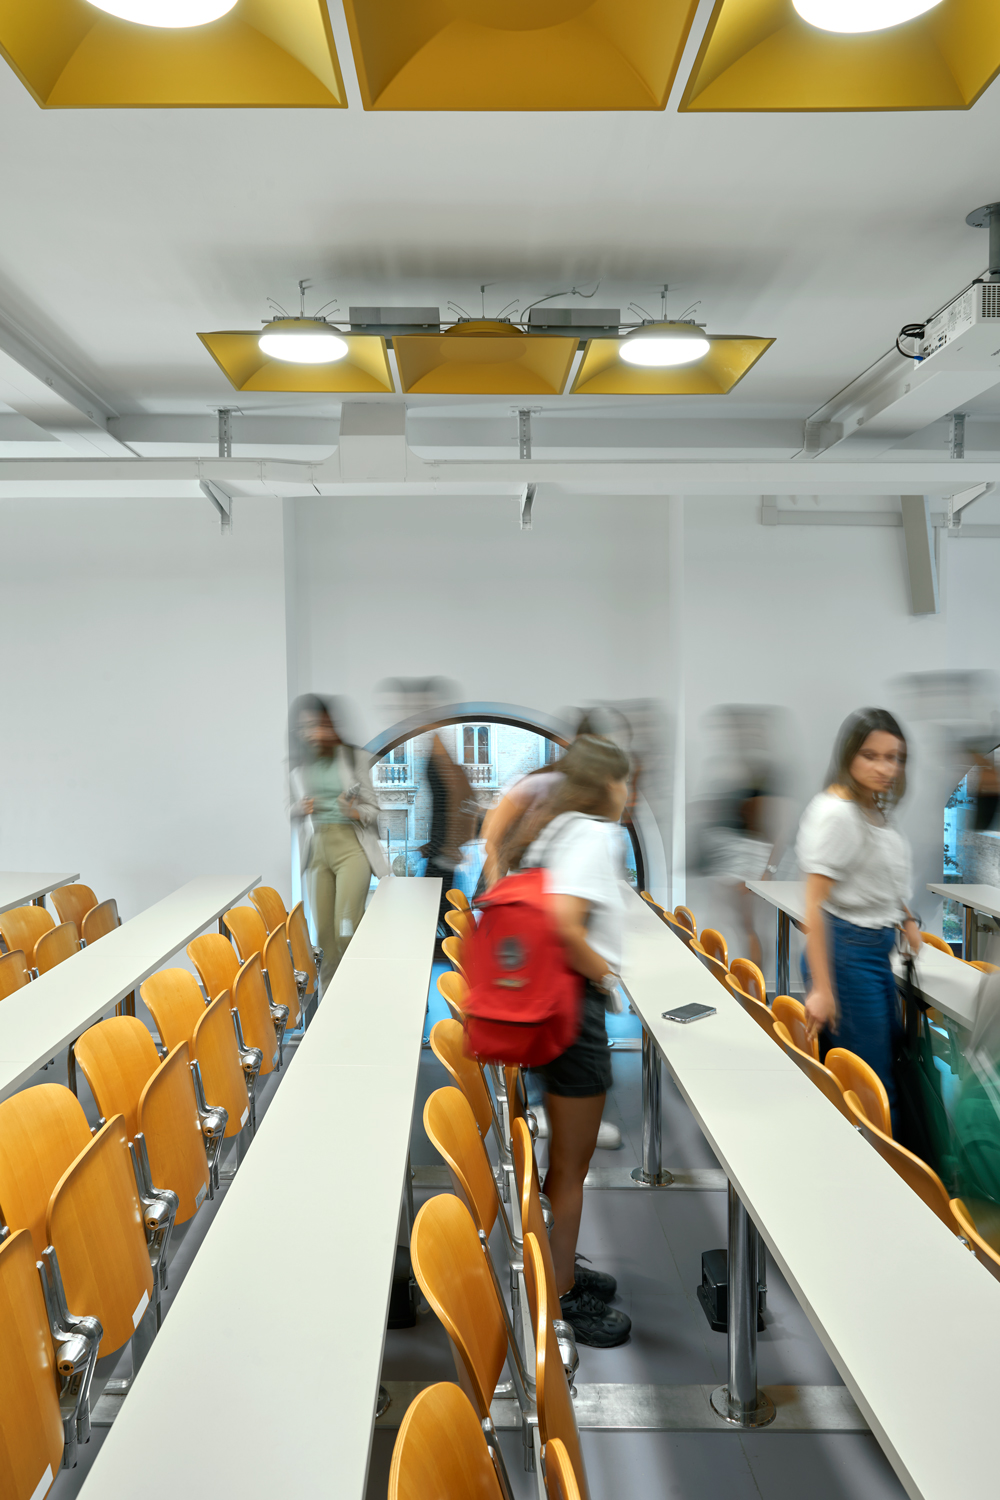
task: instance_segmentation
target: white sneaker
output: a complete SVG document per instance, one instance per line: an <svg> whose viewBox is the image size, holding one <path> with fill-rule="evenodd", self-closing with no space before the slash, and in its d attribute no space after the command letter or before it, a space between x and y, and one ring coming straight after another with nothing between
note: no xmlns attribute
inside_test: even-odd
<svg viewBox="0 0 1000 1500"><path fill-rule="evenodd" d="M596 1145L598 1149L611 1150L621 1149L622 1144L621 1132L618 1126L612 1122L603 1119L599 1127Z"/></svg>

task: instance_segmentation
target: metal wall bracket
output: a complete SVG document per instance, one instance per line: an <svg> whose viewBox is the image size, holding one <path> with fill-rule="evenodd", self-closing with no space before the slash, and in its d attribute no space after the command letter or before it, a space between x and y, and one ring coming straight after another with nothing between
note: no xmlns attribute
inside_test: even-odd
<svg viewBox="0 0 1000 1500"><path fill-rule="evenodd" d="M203 479L198 482L202 492L215 508L220 515L220 529L223 534L231 533L232 527L232 497L228 494L214 481Z"/></svg>
<svg viewBox="0 0 1000 1500"><path fill-rule="evenodd" d="M532 508L537 486L533 483L528 483L523 488L520 498L520 527L522 531L532 529Z"/></svg>

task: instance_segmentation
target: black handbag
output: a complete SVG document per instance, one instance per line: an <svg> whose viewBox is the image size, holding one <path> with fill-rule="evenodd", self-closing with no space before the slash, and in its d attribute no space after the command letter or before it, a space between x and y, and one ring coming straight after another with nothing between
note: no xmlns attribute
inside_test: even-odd
<svg viewBox="0 0 1000 1500"><path fill-rule="evenodd" d="M927 1006L915 983L913 958L906 958L904 965L904 974L898 985L903 1008L901 1029L894 1058L894 1073L897 1095L897 1136L899 1143L919 1157L940 1176L951 1195L958 1191L958 1153L943 1099L940 1075L935 1064L926 1012Z"/></svg>

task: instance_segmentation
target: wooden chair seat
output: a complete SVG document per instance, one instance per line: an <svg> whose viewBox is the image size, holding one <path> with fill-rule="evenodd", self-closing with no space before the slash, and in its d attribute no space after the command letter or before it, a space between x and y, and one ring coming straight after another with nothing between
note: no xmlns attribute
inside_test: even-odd
<svg viewBox="0 0 1000 1500"><path fill-rule="evenodd" d="M985 1266L996 1279L1000 1280L1000 1254L980 1235L970 1212L961 1199L952 1199L950 1206L965 1238L979 1261Z"/></svg>
<svg viewBox="0 0 1000 1500"><path fill-rule="evenodd" d="M288 1011L287 1030L296 1030L301 1028L303 1017L293 964L283 924L267 937L262 954L263 967L267 973L272 1001L277 1005L286 1007Z"/></svg>
<svg viewBox="0 0 1000 1500"><path fill-rule="evenodd" d="M872 1068L860 1057L844 1048L830 1048L824 1060L824 1065L839 1081L845 1093L851 1091L858 1099L862 1110L868 1120L887 1136L892 1136L891 1115L887 1092L881 1080Z"/></svg>
<svg viewBox="0 0 1000 1500"><path fill-rule="evenodd" d="M451 971L440 975L437 982L439 992L447 1003L453 1019L461 1023L465 1004L468 996L469 987L463 976L455 971Z"/></svg>
<svg viewBox="0 0 1000 1500"><path fill-rule="evenodd" d="M80 1037L74 1045L77 1063L87 1080L101 1116L106 1120L119 1113L124 1117L127 1140L131 1141L140 1127L137 1122L140 1096L146 1084L159 1067L161 1059L148 1029L136 1017L120 1016L99 1022Z"/></svg>
<svg viewBox="0 0 1000 1500"><path fill-rule="evenodd" d="M29 965L33 967L35 946L42 935L56 927L52 917L43 906L27 905L0 913L0 935L8 951L20 950L26 955Z"/></svg>
<svg viewBox="0 0 1000 1500"><path fill-rule="evenodd" d="M157 1188L168 1188L177 1194L179 1204L174 1224L183 1224L192 1218L210 1193L209 1163L191 1070L188 1044L182 1041L156 1069L145 1084L137 1105L137 1122L146 1144L152 1179Z"/></svg>
<svg viewBox="0 0 1000 1500"><path fill-rule="evenodd" d="M24 1228L30 1232L36 1257L40 1257L48 1242L46 1235L46 1212L53 1192L64 1172L91 1140L91 1131L81 1103L65 1085L45 1084L21 1091L0 1104L0 1212L11 1231ZM76 1311L93 1311L80 1305Z"/></svg>
<svg viewBox="0 0 1000 1500"><path fill-rule="evenodd" d="M697 936L697 928L693 914L690 909L683 905L679 905L674 908L673 915L675 920L687 929L693 936Z"/></svg>
<svg viewBox="0 0 1000 1500"><path fill-rule="evenodd" d="M260 915L269 934L272 934L283 928L289 916L279 892L274 888L259 886L249 893L249 899Z"/></svg>
<svg viewBox="0 0 1000 1500"><path fill-rule="evenodd" d="M140 994L152 1016L163 1045L171 1052L181 1041L190 1041L206 1007L205 999L196 979L187 969L174 968L160 971L151 976L140 986Z"/></svg>
<svg viewBox="0 0 1000 1500"><path fill-rule="evenodd" d="M533 1233L539 1246L541 1263L548 1293L548 1306L555 1309L560 1303L548 1234L542 1211L531 1136L525 1121L520 1119L514 1122L512 1129L512 1153L518 1192L523 1234ZM538 1325L537 1291L534 1277L526 1275L525 1281L533 1327Z"/></svg>
<svg viewBox="0 0 1000 1500"><path fill-rule="evenodd" d="M936 934L926 931L921 931L921 937L924 943L944 953L949 957L955 958L955 954L949 943L940 936Z"/></svg>
<svg viewBox="0 0 1000 1500"><path fill-rule="evenodd" d="M711 957L728 969L729 968L728 949L725 939L719 931L709 928L703 928L698 939L703 950Z"/></svg>
<svg viewBox="0 0 1000 1500"><path fill-rule="evenodd" d="M469 900L465 893L457 888L453 888L445 893L445 899L449 902L453 909L460 911L468 911L471 909Z"/></svg>
<svg viewBox="0 0 1000 1500"><path fill-rule="evenodd" d="M197 972L207 997L211 1000L224 991L232 992L241 963L231 942L220 933L201 934L187 945L186 952Z"/></svg>
<svg viewBox="0 0 1000 1500"><path fill-rule="evenodd" d="M775 1039L775 1018L767 1005L745 993L734 977L730 973L727 977L727 987L742 1007L772 1039Z"/></svg>
<svg viewBox="0 0 1000 1500"><path fill-rule="evenodd" d="M462 962L462 953L463 945L462 940L452 934L443 940L441 944L442 952L452 966L463 978L467 978Z"/></svg>
<svg viewBox="0 0 1000 1500"><path fill-rule="evenodd" d="M466 1395L456 1384L443 1382L422 1390L407 1407L394 1445L388 1487L388 1500L504 1500L504 1495L478 1416Z"/></svg>
<svg viewBox="0 0 1000 1500"><path fill-rule="evenodd" d="M307 975L307 992L311 994L318 993L319 977L313 954L313 948L305 916L303 902L298 902L287 918L286 931L295 969Z"/></svg>
<svg viewBox="0 0 1000 1500"><path fill-rule="evenodd" d="M459 939L465 940L474 929L476 923L470 910L451 910L444 913L444 922Z"/></svg>
<svg viewBox="0 0 1000 1500"><path fill-rule="evenodd" d="M16 950L0 955L0 999L5 998L30 982L30 975L23 950Z"/></svg>
<svg viewBox="0 0 1000 1500"><path fill-rule="evenodd" d="M256 953L262 954L268 934L266 926L260 913L252 906L237 906L224 913L222 920L230 934L239 955L240 962L244 963Z"/></svg>
<svg viewBox="0 0 1000 1500"><path fill-rule="evenodd" d="M764 977L759 967L750 960L743 958L735 958L730 965L730 972L737 981L744 993L756 1000L765 1004L767 999Z"/></svg>
<svg viewBox="0 0 1000 1500"><path fill-rule="evenodd" d="M190 1049L201 1070L206 1100L210 1106L224 1108L229 1115L224 1138L229 1139L239 1134L250 1118L250 1099L247 1083L247 1075L242 1063L235 1030L229 992L225 991L207 1007L203 1006L192 1035Z"/></svg>
<svg viewBox="0 0 1000 1500"><path fill-rule="evenodd" d="M79 951L81 946L76 926L72 921L66 921L42 934L36 943L33 958L34 966L40 976Z"/></svg>
<svg viewBox="0 0 1000 1500"><path fill-rule="evenodd" d="M239 1013L244 1038L248 1046L260 1050L263 1058L260 1070L261 1076L267 1075L279 1066L279 1036L272 1014L263 972L260 953L256 953L239 968L231 994L233 1006Z"/></svg>
<svg viewBox="0 0 1000 1500"><path fill-rule="evenodd" d="M806 1030L806 1014L804 1005L795 998L787 996L777 996L772 1003L771 1013L775 1021L780 1021L785 1027L794 1045L818 1061L819 1057L819 1048L818 1037L808 1041Z"/></svg>
<svg viewBox="0 0 1000 1500"><path fill-rule="evenodd" d="M98 904L96 896L92 889L82 884L71 884L57 888L51 894L51 899L60 922L72 921L80 933L84 917Z"/></svg>
<svg viewBox="0 0 1000 1500"><path fill-rule="evenodd" d="M36 1266L37 1253L31 1235L24 1229L11 1234L0 1246L0 1395L2 1430L0 1434L0 1494L7 1500L44 1500L59 1471L64 1448L64 1432L58 1392L59 1388L47 1314Z"/></svg>
<svg viewBox="0 0 1000 1500"><path fill-rule="evenodd" d="M773 1035L791 1058L843 1116L854 1125L854 1116L845 1099L842 1085L836 1076L816 1059L795 1046L787 1030L780 1021L774 1020L773 1025Z"/></svg>
<svg viewBox="0 0 1000 1500"><path fill-rule="evenodd" d="M431 1049L453 1079L472 1107L480 1135L484 1141L494 1122L493 1106L480 1064L464 1050L464 1029L458 1021L448 1018L437 1022L430 1032Z"/></svg>
<svg viewBox="0 0 1000 1500"><path fill-rule="evenodd" d="M536 1235L528 1231L524 1237L524 1260L527 1278L530 1273L535 1283L537 1315L534 1324L536 1355L536 1398L539 1432L544 1449L554 1438L563 1444L582 1500L589 1500L589 1491L573 1403L553 1322L553 1315L560 1305L550 1303L540 1243Z"/></svg>
<svg viewBox="0 0 1000 1500"><path fill-rule="evenodd" d="M478 1229L482 1229L488 1238L497 1219L500 1203L491 1164L477 1126L472 1106L460 1089L445 1087L433 1092L426 1102L423 1113L424 1128L429 1139L449 1168L455 1191L469 1208Z"/></svg>
<svg viewBox="0 0 1000 1500"><path fill-rule="evenodd" d="M81 935L86 943L90 945L118 928L121 924L116 901L110 899L97 905L85 914L81 928Z"/></svg>
<svg viewBox="0 0 1000 1500"><path fill-rule="evenodd" d="M961 1236L964 1231L953 1210L949 1196L940 1178L927 1164L874 1125L863 1111L859 1097L850 1089L845 1094L845 1100L855 1124L868 1143L872 1145L884 1159L954 1234Z"/></svg>
<svg viewBox="0 0 1000 1500"><path fill-rule="evenodd" d="M559 1439L554 1437L546 1444L543 1457L546 1488L548 1500L582 1500L581 1494L566 1445Z"/></svg>
<svg viewBox="0 0 1000 1500"><path fill-rule="evenodd" d="M728 986L729 972L723 963L705 950L698 939L692 938L688 944L690 951L696 955L704 966L721 985Z"/></svg>

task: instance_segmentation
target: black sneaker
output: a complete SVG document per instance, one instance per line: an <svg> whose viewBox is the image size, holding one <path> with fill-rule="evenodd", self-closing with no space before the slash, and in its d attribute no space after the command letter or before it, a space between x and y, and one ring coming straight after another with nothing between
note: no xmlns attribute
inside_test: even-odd
<svg viewBox="0 0 1000 1500"><path fill-rule="evenodd" d="M597 1270L582 1263L579 1256L575 1262L576 1288L581 1289L604 1302L608 1302L617 1294L617 1280L609 1274Z"/></svg>
<svg viewBox="0 0 1000 1500"><path fill-rule="evenodd" d="M582 1289L578 1283L560 1299L562 1317L573 1329L577 1343L600 1348L611 1348L623 1343L630 1337L631 1319L621 1312L608 1308L604 1302Z"/></svg>

